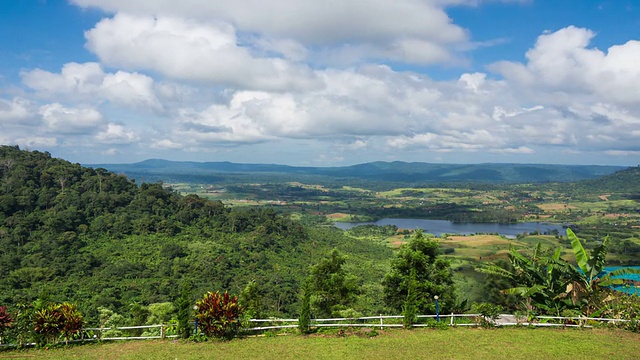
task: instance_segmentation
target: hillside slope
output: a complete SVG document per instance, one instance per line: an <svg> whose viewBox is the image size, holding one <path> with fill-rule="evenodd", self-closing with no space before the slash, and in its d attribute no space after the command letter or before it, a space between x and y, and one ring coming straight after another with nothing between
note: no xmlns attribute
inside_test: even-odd
<svg viewBox="0 0 640 360"><path fill-rule="evenodd" d="M99 306L126 313L132 304L146 304L176 300L181 282L191 282L195 289L194 294L226 289L238 294L252 279L259 287L265 315L292 316L297 310L298 286L307 274L308 268L335 247L348 254L352 262L375 264L367 269L370 275L379 278L384 274L384 266L375 267L390 257L391 249L364 241L345 241L338 229L309 229L268 209L231 209L218 202L213 202L191 195L183 197L157 184L144 183L139 186L125 177L100 168L92 169L51 157L48 153L23 151L16 147L1 146L0 154L0 305L30 302L37 298L76 302L88 317L95 319Z"/></svg>

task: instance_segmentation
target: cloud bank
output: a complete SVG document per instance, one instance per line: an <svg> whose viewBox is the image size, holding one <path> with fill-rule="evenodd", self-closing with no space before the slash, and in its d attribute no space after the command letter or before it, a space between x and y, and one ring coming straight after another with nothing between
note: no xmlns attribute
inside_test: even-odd
<svg viewBox="0 0 640 360"><path fill-rule="evenodd" d="M0 98L0 122L7 131L2 138L4 142L67 147L86 147L103 156L155 157L158 152L174 159L177 152L205 159L326 165L377 160L433 161L456 158L465 161L571 162L577 154L595 154L591 159L606 159L613 156L633 160L640 151L640 92L640 41L632 40L601 50L590 45L597 33L589 29L570 26L541 34L524 55L524 61L500 61L487 65L482 71L464 72L450 79L436 80L420 69L425 66L455 66L466 61L462 51L472 43L472 35L447 15L448 6L481 5L474 1L402 0L390 4L383 0L306 2L290 0L258 1L176 1L72 0L79 7L102 9L106 16L85 33L85 48L96 57L97 62L66 63L57 71L26 69L21 72L23 95Z"/></svg>

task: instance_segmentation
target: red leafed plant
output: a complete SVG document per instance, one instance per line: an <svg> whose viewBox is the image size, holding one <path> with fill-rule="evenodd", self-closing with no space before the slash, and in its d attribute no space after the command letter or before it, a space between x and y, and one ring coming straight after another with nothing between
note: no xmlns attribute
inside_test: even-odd
<svg viewBox="0 0 640 360"><path fill-rule="evenodd" d="M2 339L5 331L11 327L13 323L13 320L11 316L8 312L6 306L0 306L0 344L2 343Z"/></svg>
<svg viewBox="0 0 640 360"><path fill-rule="evenodd" d="M67 345L70 339L81 331L84 322L83 317L79 310L77 310L76 305L65 302L59 305L59 310L62 315L63 321L62 321L60 329L66 340Z"/></svg>
<svg viewBox="0 0 640 360"><path fill-rule="evenodd" d="M35 332L44 336L49 344L53 344L59 336L61 330L60 330L63 317L60 311L60 304L49 304L49 305L35 313L35 324L34 328Z"/></svg>
<svg viewBox="0 0 640 360"><path fill-rule="evenodd" d="M36 312L34 330L38 333L44 335L49 343L54 343L60 334L64 335L67 343L72 336L80 331L83 325L83 317L74 304L65 303L59 304L51 304L41 310Z"/></svg>
<svg viewBox="0 0 640 360"><path fill-rule="evenodd" d="M229 295L226 291L222 295L218 292L214 293L210 292L206 293L202 299L196 303L198 326L203 333L207 336L223 339L230 339L236 336L240 330L242 309L238 304L238 297Z"/></svg>

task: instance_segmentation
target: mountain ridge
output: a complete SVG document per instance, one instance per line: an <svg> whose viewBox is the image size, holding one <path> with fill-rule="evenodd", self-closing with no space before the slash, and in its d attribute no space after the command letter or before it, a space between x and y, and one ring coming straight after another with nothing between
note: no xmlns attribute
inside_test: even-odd
<svg viewBox="0 0 640 360"><path fill-rule="evenodd" d="M246 176L252 178L268 175L272 179L289 176L306 176L334 179L351 179L406 183L455 183L474 182L516 183L570 182L593 179L623 170L628 167L604 165L565 165L543 164L493 163L469 164L451 164L395 161L391 162L378 161L346 166L322 167L269 164L236 163L227 161L210 162L176 161L160 159L150 159L139 162L127 164L89 164L85 166L100 167L116 172L124 173L131 177L162 180L175 178L184 179L190 176L206 177L211 176L213 182L220 182L225 175Z"/></svg>

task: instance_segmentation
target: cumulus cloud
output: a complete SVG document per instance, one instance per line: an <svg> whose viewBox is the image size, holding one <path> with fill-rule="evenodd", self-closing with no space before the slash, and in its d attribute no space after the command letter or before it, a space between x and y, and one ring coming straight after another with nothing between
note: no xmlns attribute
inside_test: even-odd
<svg viewBox="0 0 640 360"><path fill-rule="evenodd" d="M28 100L21 98L15 98L11 100L4 99L0 98L0 123L17 123L22 122L32 116L31 106L32 106Z"/></svg>
<svg viewBox="0 0 640 360"><path fill-rule="evenodd" d="M80 134L94 131L97 126L101 124L103 119L101 113L94 109L88 108L67 108L58 103L44 105L40 108L39 112L47 128L47 131L59 134Z"/></svg>
<svg viewBox="0 0 640 360"><path fill-rule="evenodd" d="M104 64L131 69L153 70L172 78L200 82L206 82L235 87L274 90L302 90L311 88L317 85L312 72L305 66L296 64L280 58L262 58L253 56L249 48L240 46L233 27L227 24L214 22L204 23L186 19L166 16L159 17L123 14L119 13L112 18L104 19L86 33L87 47L99 57Z"/></svg>
<svg viewBox="0 0 640 360"><path fill-rule="evenodd" d="M601 50L590 45L596 32L572 26L541 34L526 53L524 62L504 61L448 79L433 79L424 73L409 71L459 63L459 51L474 51L470 35L447 16L446 8L453 5L482 6L483 0L397 0L390 6L387 0L350 1L246 0L187 0L179 1L71 0L82 7L98 7L111 13L86 32L86 47L100 62L66 63L58 73L35 68L21 72L23 83L33 92L33 99L0 99L0 121L7 130L2 139L26 139L28 128L40 143L92 142L97 147L106 144L103 154L116 154L129 144L139 143L139 149L196 152L277 151L278 146L295 144L310 161L337 161L357 155L406 159L405 154L438 153L439 159L452 159L455 154L488 158L547 154L547 161L556 161L559 157L592 151L613 156L631 156L640 150L640 108L638 101L640 42L633 40ZM129 110L150 110L142 116Z"/></svg>
<svg viewBox="0 0 640 360"><path fill-rule="evenodd" d="M428 39L442 43L447 43L465 40L467 35L463 29L453 24L444 10L444 6L456 2L436 0L423 1L407 0L397 0L391 7L386 0L352 1L338 1L334 0L319 2L315 1L275 0L267 2L256 0L239 0L231 2L220 0L186 0L178 2L168 0L150 2L118 0L72 0L75 4L85 7L93 6L112 12L126 12L136 14L169 15L197 19L205 21L213 18L236 24L241 31L266 34L274 37L294 39L309 44L331 44L347 42L382 42L406 37L413 38Z"/></svg>
<svg viewBox="0 0 640 360"><path fill-rule="evenodd" d="M140 140L140 138L133 130L127 130L122 124L108 123L106 128L101 131L95 136L95 140L101 143L106 144L129 144L134 143Z"/></svg>
<svg viewBox="0 0 640 360"><path fill-rule="evenodd" d="M153 79L145 75L120 71L113 73L105 73L99 63L90 62L81 64L77 63L68 63L63 66L60 73L54 73L40 69L21 72L22 79L25 84L46 98L55 98L62 96L75 100L89 100L98 101L107 100L117 104L135 108L160 109L161 105L155 94Z"/></svg>
<svg viewBox="0 0 640 360"><path fill-rule="evenodd" d="M640 57L640 41L632 40L620 45L611 46L606 53L596 48L588 48L589 44L596 34L588 29L570 26L554 32L541 35L533 48L526 53L527 63L507 62L499 62L490 66L490 69L501 74L507 79L515 83L529 87L538 87L542 90L591 95L620 104L632 104L638 101L637 85L640 81L640 68L637 61Z"/></svg>

